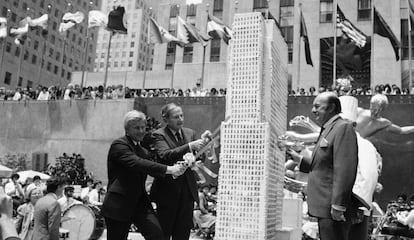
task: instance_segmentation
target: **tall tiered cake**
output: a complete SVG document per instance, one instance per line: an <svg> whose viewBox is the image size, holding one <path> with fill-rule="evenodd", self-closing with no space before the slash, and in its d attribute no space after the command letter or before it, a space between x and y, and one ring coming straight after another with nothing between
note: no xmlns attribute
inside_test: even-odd
<svg viewBox="0 0 414 240"><path fill-rule="evenodd" d="M277 136L286 132L287 110L287 46L279 30L273 20L264 20L260 13L248 13L244 14L236 14L233 25L234 36L230 44L226 114L229 120L221 124L221 151L220 160L218 206L217 211L216 234L215 240L253 240L276 239L276 230L282 227L283 176L284 172L284 153L277 148Z"/></svg>

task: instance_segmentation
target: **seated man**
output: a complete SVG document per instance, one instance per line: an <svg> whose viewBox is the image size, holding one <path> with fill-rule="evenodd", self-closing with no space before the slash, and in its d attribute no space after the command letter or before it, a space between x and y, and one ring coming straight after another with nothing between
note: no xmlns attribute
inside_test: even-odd
<svg viewBox="0 0 414 240"><path fill-rule="evenodd" d="M66 186L64 190L64 193L62 197L58 199L58 202L61 208L62 213L64 213L67 209L73 205L78 204L82 204L82 202L75 200L73 196L74 194L74 187L72 186Z"/></svg>

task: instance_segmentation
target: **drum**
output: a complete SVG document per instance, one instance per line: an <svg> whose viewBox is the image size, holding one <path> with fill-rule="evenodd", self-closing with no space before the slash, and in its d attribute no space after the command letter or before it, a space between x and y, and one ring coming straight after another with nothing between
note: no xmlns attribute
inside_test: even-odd
<svg viewBox="0 0 414 240"><path fill-rule="evenodd" d="M69 230L69 240L84 240L93 239L91 240L99 239L103 232L105 227L104 222L104 218L100 214L100 209L97 207L92 205L88 206L80 204L70 206L63 214L62 221L62 228Z"/></svg>

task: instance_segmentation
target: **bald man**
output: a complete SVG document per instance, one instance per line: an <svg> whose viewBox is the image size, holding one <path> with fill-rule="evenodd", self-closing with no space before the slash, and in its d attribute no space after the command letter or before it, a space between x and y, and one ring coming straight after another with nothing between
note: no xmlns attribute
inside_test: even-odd
<svg viewBox="0 0 414 240"><path fill-rule="evenodd" d="M308 202L309 214L318 219L319 232L321 240L348 240L349 233L352 221L356 219L356 214L358 206L358 201L352 197L352 189L356 178L358 159L358 150L356 134L352 122L342 119L339 115L341 112L341 105L337 96L331 92L325 92L318 95L313 102L312 112L315 116L317 121L322 128L311 158L302 158L299 164L301 171L309 173L308 186Z"/></svg>

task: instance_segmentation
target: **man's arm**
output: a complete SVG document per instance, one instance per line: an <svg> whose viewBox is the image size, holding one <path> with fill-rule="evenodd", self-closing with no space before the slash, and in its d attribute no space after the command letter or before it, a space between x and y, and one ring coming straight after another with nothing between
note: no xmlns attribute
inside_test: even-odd
<svg viewBox="0 0 414 240"><path fill-rule="evenodd" d="M401 127L397 125L393 124L391 124L385 129L388 131L397 134L409 134L414 133L414 126L407 126Z"/></svg>
<svg viewBox="0 0 414 240"><path fill-rule="evenodd" d="M50 205L50 206L48 210L48 226L50 239L59 239L60 235L59 234L59 230L61 219L61 211L59 203L56 201Z"/></svg>
<svg viewBox="0 0 414 240"><path fill-rule="evenodd" d="M191 152L190 144L192 143L192 142L179 146L175 148L170 148L164 135L159 133L154 133L153 135L155 140L154 147L158 154L160 158L160 162L167 165L172 165L176 163L178 161L182 161L182 157L187 153ZM192 136L191 141L195 139L195 133L193 133Z"/></svg>
<svg viewBox="0 0 414 240"><path fill-rule="evenodd" d="M345 211L351 198L352 190L356 178L358 159L358 149L356 133L352 124L350 123L339 125L333 144L333 175L332 198L331 200L332 208L336 210Z"/></svg>
<svg viewBox="0 0 414 240"><path fill-rule="evenodd" d="M319 132L308 133L306 134L302 134L292 131L286 131L285 135L289 136L292 140L307 142L316 142L317 139L319 135Z"/></svg>
<svg viewBox="0 0 414 240"><path fill-rule="evenodd" d="M132 169L133 171L142 172L146 174L151 174L160 175L164 176L167 172L167 166L142 158L136 155L133 151L128 144L120 141L115 141L111 146L109 153L109 158L113 161L117 161L119 164L124 166L129 169Z"/></svg>

